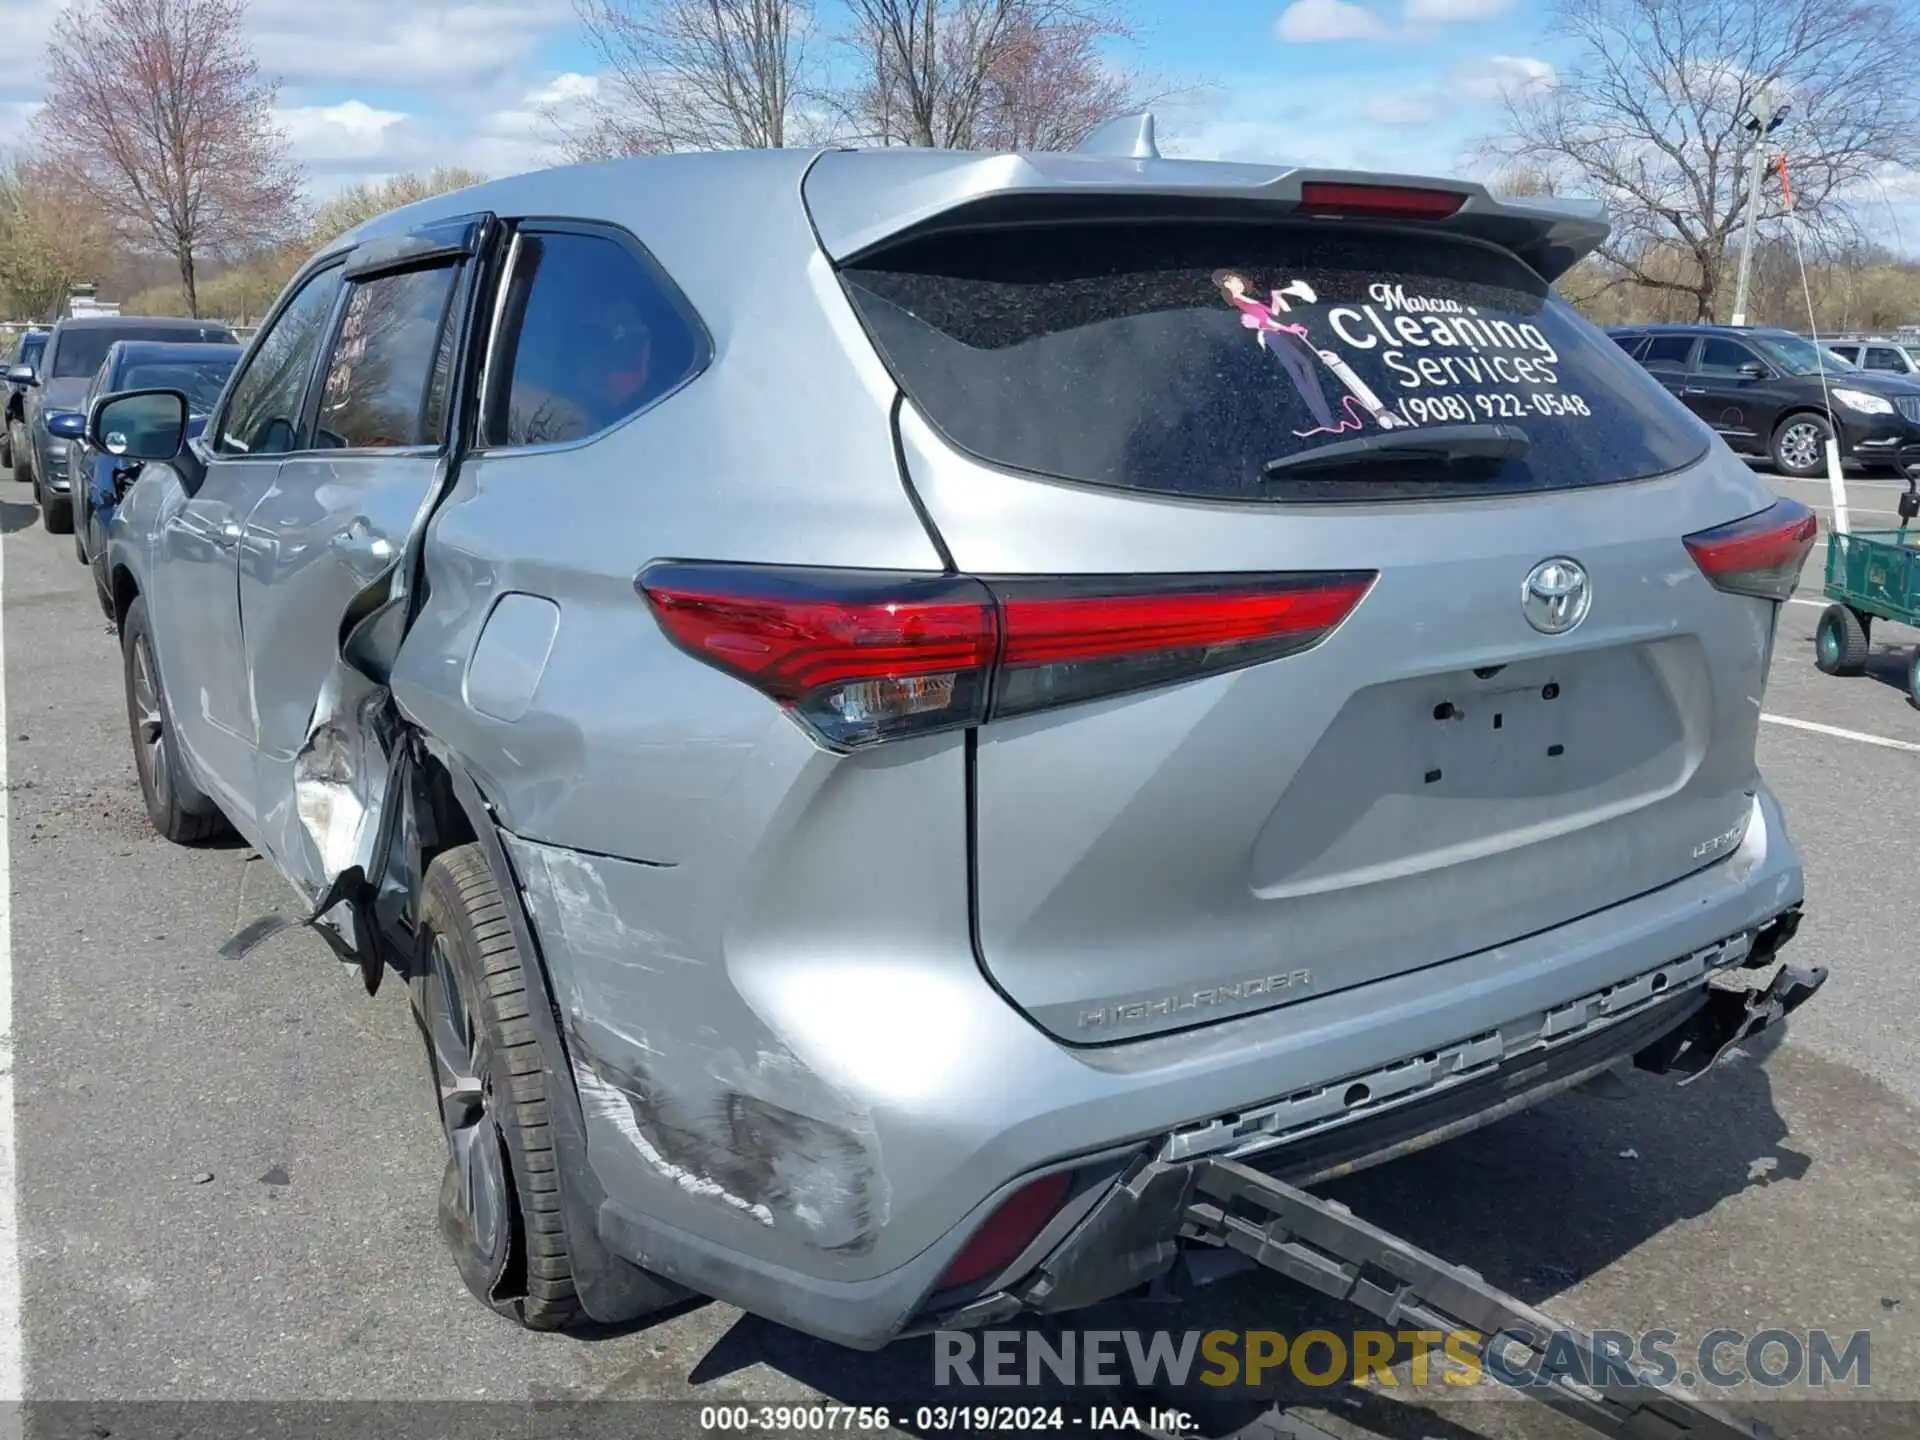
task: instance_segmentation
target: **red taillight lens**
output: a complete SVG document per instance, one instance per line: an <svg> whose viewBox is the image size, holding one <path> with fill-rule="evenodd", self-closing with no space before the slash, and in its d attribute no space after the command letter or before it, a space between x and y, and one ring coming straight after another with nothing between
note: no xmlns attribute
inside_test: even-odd
<svg viewBox="0 0 1920 1440"><path fill-rule="evenodd" d="M1045 1227L1062 1206L1071 1189L1072 1172L1058 1172L1035 1180L1008 1197L982 1225L943 1273L937 1288L944 1289L970 1284L986 1279L1011 1264Z"/></svg>
<svg viewBox="0 0 1920 1440"><path fill-rule="evenodd" d="M1375 578L1373 571L1299 575L982 581L974 578L662 562L649 567L636 581L670 639L693 656L737 676L791 708L831 745L849 748L1220 673L1306 650L1318 642L1356 607Z"/></svg>
<svg viewBox="0 0 1920 1440"><path fill-rule="evenodd" d="M831 743L846 747L980 722L984 719L989 668L998 647L998 618L992 596L978 581L955 577L664 564L650 567L637 582L668 636L691 655L739 677L797 712Z"/></svg>
<svg viewBox="0 0 1920 1440"><path fill-rule="evenodd" d="M1461 208L1467 197L1459 192L1420 188L1310 181L1303 183L1298 211L1306 215L1432 221L1447 219Z"/></svg>
<svg viewBox="0 0 1920 1440"><path fill-rule="evenodd" d="M1002 604L1004 642L990 710L995 718L1219 673L1295 653L1313 647L1356 606L1374 580L1371 571L1296 577L1218 577L1157 583L1113 578L1069 581L1005 581L992 584Z"/></svg>
<svg viewBox="0 0 1920 1440"><path fill-rule="evenodd" d="M1784 601L1792 595L1805 562L1818 536L1818 519L1814 511L1792 500L1783 500L1766 510L1725 525L1683 537L1685 546L1707 579L1720 590L1775 601Z"/></svg>

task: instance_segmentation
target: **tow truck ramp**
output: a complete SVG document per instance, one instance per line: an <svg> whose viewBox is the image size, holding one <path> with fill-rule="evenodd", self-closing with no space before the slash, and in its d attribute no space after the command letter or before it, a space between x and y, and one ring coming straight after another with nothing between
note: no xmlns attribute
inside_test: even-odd
<svg viewBox="0 0 1920 1440"><path fill-rule="evenodd" d="M1592 1338L1497 1289L1472 1270L1450 1264L1330 1202L1229 1159L1201 1161L1183 1216L1182 1239L1221 1246L1326 1296L1350 1303L1394 1327L1475 1335L1479 1343L1460 1343L1488 1363L1486 1373L1600 1434L1632 1440L1775 1440L1771 1429L1660 1383L1644 1365L1600 1347ZM1244 1434L1316 1440L1324 1434L1304 1421L1270 1413ZM1576 1372L1601 1383L1590 1384L1557 1371L1557 1356L1577 1356Z"/></svg>

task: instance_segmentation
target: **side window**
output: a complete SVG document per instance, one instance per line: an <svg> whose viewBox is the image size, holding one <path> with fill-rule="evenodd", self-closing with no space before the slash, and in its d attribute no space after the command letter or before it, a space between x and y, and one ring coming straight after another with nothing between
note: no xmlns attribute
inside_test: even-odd
<svg viewBox="0 0 1920 1440"><path fill-rule="evenodd" d="M1905 374L1908 367L1903 363L1900 353L1892 347L1876 346L1868 348L1864 365L1867 370L1886 371Z"/></svg>
<svg viewBox="0 0 1920 1440"><path fill-rule="evenodd" d="M1741 343L1710 336L1703 341L1698 369L1703 373L1725 376L1737 376L1743 366L1759 362L1754 353Z"/></svg>
<svg viewBox="0 0 1920 1440"><path fill-rule="evenodd" d="M1611 337L1617 345L1632 358L1639 359L1647 343L1647 337L1640 335L1627 334L1625 335L1615 335Z"/></svg>
<svg viewBox="0 0 1920 1440"><path fill-rule="evenodd" d="M461 269L445 266L380 276L350 286L337 339L330 355L317 423L316 444L328 448L381 448L440 444L443 436L450 362L442 358L443 338L451 335L448 314Z"/></svg>
<svg viewBox="0 0 1920 1440"><path fill-rule="evenodd" d="M1838 344L1827 347L1842 358L1857 365L1861 359L1861 347L1845 344Z"/></svg>
<svg viewBox="0 0 1920 1440"><path fill-rule="evenodd" d="M1646 351L1639 357L1643 364L1650 366L1664 366L1672 368L1684 368L1694 343L1693 337L1682 335L1662 335L1653 337Z"/></svg>
<svg viewBox="0 0 1920 1440"><path fill-rule="evenodd" d="M314 363L326 338L327 327L341 283L341 271L337 266L311 277L260 340L243 373L234 381L213 448L223 454L282 454L298 447L301 413Z"/></svg>
<svg viewBox="0 0 1920 1440"><path fill-rule="evenodd" d="M507 287L482 442L493 447L564 443L592 435L632 414L682 383L702 360L705 340L667 283L629 247L608 236L558 231L526 231L520 236L517 262Z"/></svg>

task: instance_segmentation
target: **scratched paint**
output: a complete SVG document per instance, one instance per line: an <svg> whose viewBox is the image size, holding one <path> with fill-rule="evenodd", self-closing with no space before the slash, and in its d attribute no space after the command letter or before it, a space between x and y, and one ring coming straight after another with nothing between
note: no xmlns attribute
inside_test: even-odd
<svg viewBox="0 0 1920 1440"><path fill-rule="evenodd" d="M687 1194L731 1207L820 1248L858 1253L869 1248L890 1215L892 1197L874 1117L780 1042L734 991L724 968L694 961L689 945L629 914L634 901L610 893L606 868L621 864L526 842L515 842L531 908L567 1025L569 1047L583 1103L604 1125L589 1142L590 1158L610 1131L651 1169Z"/></svg>

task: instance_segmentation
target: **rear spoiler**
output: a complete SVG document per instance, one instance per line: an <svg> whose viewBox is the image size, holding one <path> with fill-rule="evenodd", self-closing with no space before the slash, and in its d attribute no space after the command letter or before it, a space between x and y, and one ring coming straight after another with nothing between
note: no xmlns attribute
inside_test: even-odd
<svg viewBox="0 0 1920 1440"><path fill-rule="evenodd" d="M1550 283L1605 241L1610 227L1600 202L1543 197L1495 197L1475 181L1275 165L1169 159L1159 155L1149 117L1128 117L1097 129L1080 151L1013 154L926 150L828 151L820 155L807 173L802 192L822 248L836 264L852 264L911 239L947 232L1112 219L1194 218L1247 219L1250 212L1278 217L1329 213L1307 200L1316 192L1357 187L1457 195L1461 202L1448 216L1408 222L1496 244L1512 252Z"/></svg>

